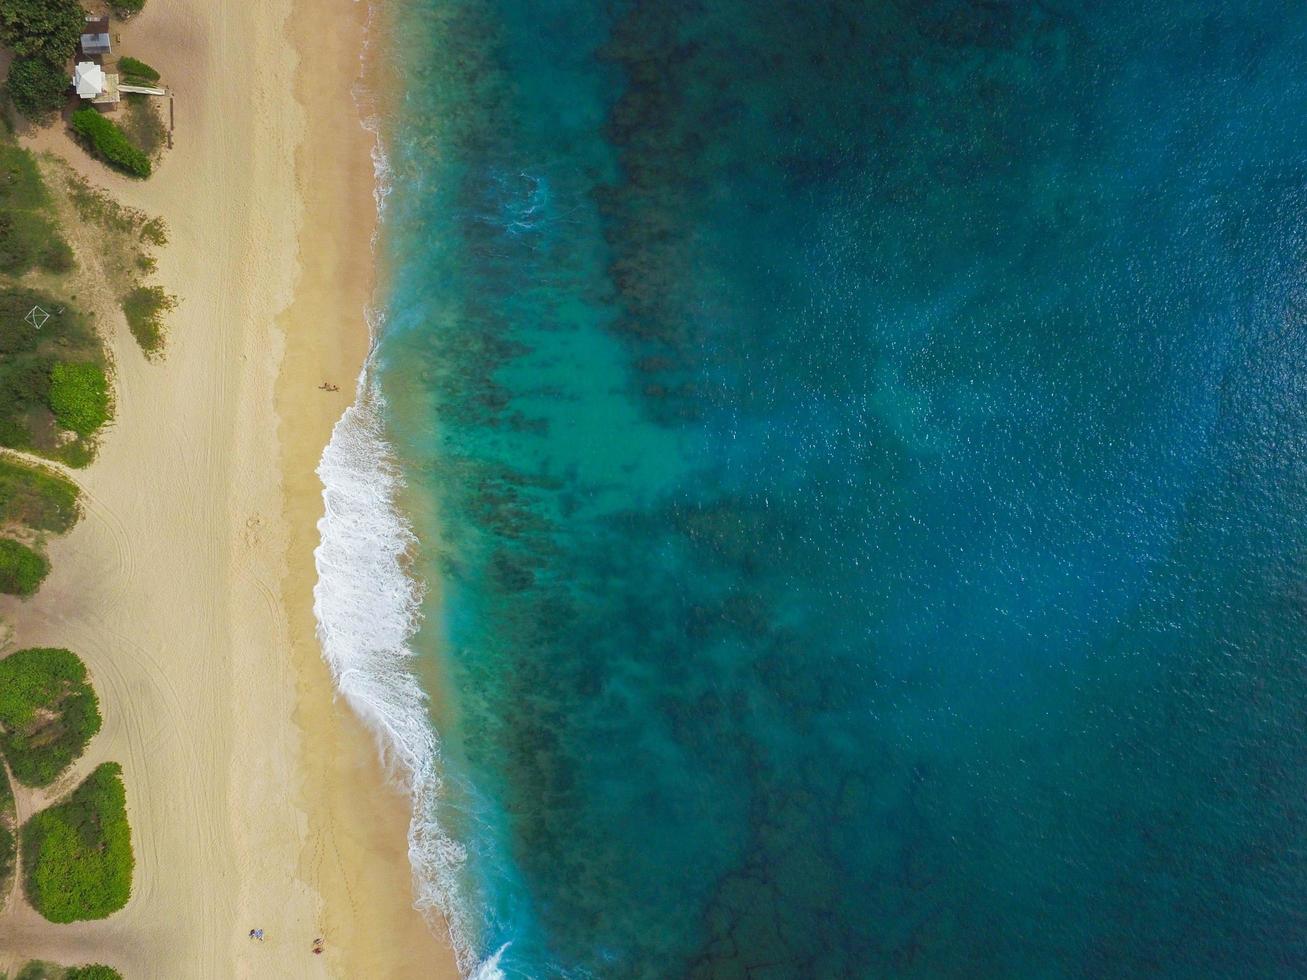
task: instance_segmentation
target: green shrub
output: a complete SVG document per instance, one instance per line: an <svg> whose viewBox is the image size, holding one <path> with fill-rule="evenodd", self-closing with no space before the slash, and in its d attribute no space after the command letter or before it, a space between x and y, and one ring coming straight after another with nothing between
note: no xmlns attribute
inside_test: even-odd
<svg viewBox="0 0 1307 980"><path fill-rule="evenodd" d="M84 437L94 434L107 420L109 415L107 378L99 365L87 362L58 362L51 367L48 405L59 425Z"/></svg>
<svg viewBox="0 0 1307 980"><path fill-rule="evenodd" d="M143 178L148 177L152 169L148 156L131 144L126 135L117 125L91 108L81 108L72 113L70 122L75 133L90 147L94 154L110 165L130 175Z"/></svg>
<svg viewBox="0 0 1307 980"><path fill-rule="evenodd" d="M20 57L42 57L58 66L72 57L83 29L85 15L77 0L0 0L0 43L10 48Z"/></svg>
<svg viewBox="0 0 1307 980"><path fill-rule="evenodd" d="M121 75L134 79L138 79L147 82L156 82L161 78L160 73L148 64L129 56L123 56L118 63L118 70Z"/></svg>
<svg viewBox="0 0 1307 980"><path fill-rule="evenodd" d="M123 907L129 898L134 863L120 765L106 762L93 771L77 789L61 802L29 818L22 831L22 863L27 896L33 907L48 920L59 923L104 918Z"/></svg>
<svg viewBox="0 0 1307 980"><path fill-rule="evenodd" d="M16 541L0 538L0 593L15 595L26 597L35 593L49 571L49 565L44 556Z"/></svg>
<svg viewBox="0 0 1307 980"><path fill-rule="evenodd" d="M60 108L66 102L69 85L69 77L63 65L54 63L41 56L16 57L10 68L7 80L9 94L15 106L27 116L42 116Z"/></svg>
<svg viewBox="0 0 1307 980"><path fill-rule="evenodd" d="M100 729L101 721L96 694L87 680L85 667L79 658L68 650L56 648L32 648L18 651L0 661L0 745L14 777L21 784L39 787L49 785L84 752L86 746Z"/></svg>
<svg viewBox="0 0 1307 980"><path fill-rule="evenodd" d="M112 968L100 964L66 968L54 963L39 961L29 961L16 976L13 980L122 980L121 974ZM0 980L4 977L0 975Z"/></svg>
<svg viewBox="0 0 1307 980"><path fill-rule="evenodd" d="M0 767L0 896L7 896L16 864L16 840L13 829L16 823L15 805L8 779L4 771Z"/></svg>
<svg viewBox="0 0 1307 980"><path fill-rule="evenodd" d="M139 286L126 295L122 305L131 332L148 357L161 353L164 343L164 331L163 314L175 307L175 299L158 286Z"/></svg>
<svg viewBox="0 0 1307 980"><path fill-rule="evenodd" d="M0 458L0 523L25 525L37 530L65 533L75 524L79 516L78 489L75 484L59 475L31 466Z"/></svg>
<svg viewBox="0 0 1307 980"><path fill-rule="evenodd" d="M121 974L109 967L102 965L94 965L66 968L54 963L39 961L29 961L16 976L13 980L122 980ZM4 977L0 975L0 980Z"/></svg>

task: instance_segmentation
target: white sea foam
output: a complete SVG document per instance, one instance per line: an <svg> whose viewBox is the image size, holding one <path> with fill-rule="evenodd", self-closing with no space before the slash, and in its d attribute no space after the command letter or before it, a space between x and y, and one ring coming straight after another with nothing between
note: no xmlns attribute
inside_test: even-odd
<svg viewBox="0 0 1307 980"><path fill-rule="evenodd" d="M338 691L374 733L388 775L410 795L413 805L408 844L418 908L427 916L440 915L447 924L462 974L490 979L501 975L496 964L504 949L480 964L474 950L473 916L458 901L458 874L467 857L462 847L442 830L435 815L441 788L439 742L426 710L428 698L413 673L410 641L420 624L423 587L406 569L417 539L396 505L396 496L403 484L384 431L381 396L366 367L359 380L357 400L336 424L317 471L323 483L325 513L318 523L320 542L314 554L318 577L314 590L314 610L321 647Z"/></svg>
<svg viewBox="0 0 1307 980"><path fill-rule="evenodd" d="M506 942L492 955L482 962L471 976L470 980L504 980L505 975L500 966L500 962L504 953L512 943Z"/></svg>

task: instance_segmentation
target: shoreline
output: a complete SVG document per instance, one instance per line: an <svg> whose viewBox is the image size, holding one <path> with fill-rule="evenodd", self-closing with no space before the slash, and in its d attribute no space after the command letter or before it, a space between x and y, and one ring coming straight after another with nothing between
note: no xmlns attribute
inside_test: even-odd
<svg viewBox="0 0 1307 980"><path fill-rule="evenodd" d="M335 426L354 399L372 338L366 317L381 284L376 250L378 183L374 153L381 136L366 127L354 88L358 79L372 98L384 102L396 83L365 50L382 9L346 0L329 0L352 28L325 39L308 16L293 17L292 36L299 50L325 53L340 67L352 59L359 69L347 78L342 71L339 92L300 81L295 95L306 108L310 133L298 152L297 171L302 186L312 186L299 239L316 243L303 250L295 300L280 319L288 342L277 391L277 411L282 430L285 513L291 536L284 594L301 694L296 723L314 734L304 747L310 835L303 862L314 871L325 900L325 931L345 939L337 944L343 976L458 978L452 948L440 940L414 906L413 871L407 850L411 805L408 795L389 784L383 772L376 738L337 693L317 638L313 603L323 486L315 470ZM345 98L358 136L338 143L339 129L331 124ZM321 0L295 0L296 12L321 7ZM339 392L323 392L316 387L325 381L339 386ZM298 406L316 398L314 411L304 412Z"/></svg>
<svg viewBox="0 0 1307 980"><path fill-rule="evenodd" d="M34 599L0 601L0 612L16 626L11 649L33 645L66 645L84 658L101 701L104 728L59 787L65 789L106 759L123 763L137 864L128 906L103 921L47 924L17 896L0 916L0 971L29 959L108 963L136 977L457 976L452 956L415 909L407 850L408 800L386 785L374 740L335 693L315 636L312 611L313 553L323 501L315 467L336 420L349 402L368 345L365 311L375 287L373 135L360 125L351 89L360 73L367 6L350 0L281 0L235 9L191 0L150 0L141 14L116 27L120 49L156 65L176 94L176 145L148 182L127 181L87 158L58 125L22 135L24 146L55 152L122 203L165 218L171 242L158 253L158 282L179 298L162 362L145 361L104 283L78 281L79 302L95 313L114 364L118 414L93 465L74 474L84 493L84 521L48 546L53 571ZM269 941L252 944L245 932L264 927ZM326 955L311 955L313 937L326 937ZM341 392L316 389L328 377Z"/></svg>

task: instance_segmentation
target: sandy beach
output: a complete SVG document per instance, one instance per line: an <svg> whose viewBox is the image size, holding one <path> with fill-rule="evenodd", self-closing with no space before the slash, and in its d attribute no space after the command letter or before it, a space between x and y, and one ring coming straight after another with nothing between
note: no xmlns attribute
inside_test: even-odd
<svg viewBox="0 0 1307 980"><path fill-rule="evenodd" d="M143 359L104 286L78 283L79 301L96 311L115 363L117 415L93 466L74 475L84 491L85 518L73 532L49 545L53 572L36 598L0 604L18 645L65 645L84 657L100 696L105 726L72 772L43 797L20 796L20 816L67 789L102 760L123 763L137 864L132 898L124 910L103 921L53 927L16 898L0 916L0 971L34 958L106 962L135 977L455 977L452 955L414 909L406 846L408 802L385 785L371 738L334 695L314 637L312 552L322 503L314 468L332 425L348 403L368 341L364 311L376 283L370 245L375 223L370 135L360 125L350 90L360 75L367 6L347 0L271 0L257 5L153 0L121 31L120 47L158 67L176 95L176 145L148 183L128 182L87 159L57 127L22 136L35 149L55 151L122 202L166 219L171 241L159 254L159 281L181 301L170 319L169 351L160 364ZM72 229L82 263L94 265L91 240ZM325 936L327 954L314 957L309 945ZM246 938L253 926L266 930L263 944Z"/></svg>

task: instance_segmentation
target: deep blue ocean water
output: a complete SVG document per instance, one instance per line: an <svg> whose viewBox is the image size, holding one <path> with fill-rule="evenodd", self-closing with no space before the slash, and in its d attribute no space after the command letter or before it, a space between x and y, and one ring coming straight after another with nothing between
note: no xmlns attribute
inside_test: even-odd
<svg viewBox="0 0 1307 980"><path fill-rule="evenodd" d="M978 0L407 0L384 42L406 74L404 100L387 124L391 173L382 247L393 270L375 366L417 543L412 572L430 585L422 628L412 640L443 749L444 784L433 816L466 854L446 869L466 964L493 956L504 975L528 977L1293 977L1307 975L1307 109L1307 7L1268 0L1085 4Z"/></svg>

